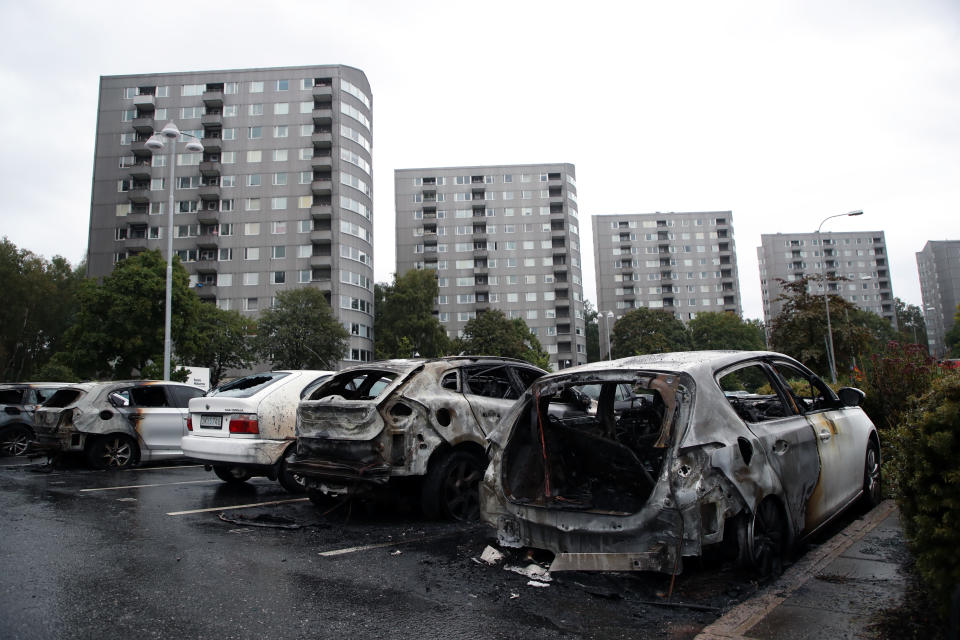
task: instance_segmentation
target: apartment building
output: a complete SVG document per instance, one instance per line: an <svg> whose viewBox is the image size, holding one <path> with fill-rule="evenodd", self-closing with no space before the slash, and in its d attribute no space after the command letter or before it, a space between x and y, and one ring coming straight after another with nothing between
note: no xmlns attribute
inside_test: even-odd
<svg viewBox="0 0 960 640"><path fill-rule="evenodd" d="M587 362L575 171L573 164L542 164L401 169L395 172L397 274L413 269L431 269L437 272L439 292L435 313L451 337L458 336L467 322L488 309L499 309L511 318L523 318L550 355L552 366L559 369Z"/></svg>
<svg viewBox="0 0 960 640"><path fill-rule="evenodd" d="M345 361L371 360L373 351L372 95L364 72L348 66L332 65L114 76L101 76L89 234L88 274L97 277L107 275L118 261L147 249L160 249L166 256L170 163L175 161L174 250L190 274L191 284L204 301L252 314L270 307L279 290L308 286L323 291L351 336ZM172 120L183 134L173 149L168 140L164 149L152 152L146 140ZM187 150L185 143L196 138L203 144L202 152Z"/></svg>
<svg viewBox="0 0 960 640"><path fill-rule="evenodd" d="M931 355L941 358L949 355L944 337L954 327L954 321L960 299L960 240L951 241L928 241L920 252L916 253L924 315L928 338L928 347Z"/></svg>
<svg viewBox="0 0 960 640"><path fill-rule="evenodd" d="M598 311L605 317L612 312L617 319L634 308L660 309L671 312L685 323L701 312L730 312L741 316L742 308L731 210L704 212L621 214L593 215L592 220L594 242Z"/></svg>
<svg viewBox="0 0 960 640"><path fill-rule="evenodd" d="M895 311L884 231L857 231L853 232L793 233L763 234L757 251L759 264L764 320L768 328L782 310L782 303L776 300L783 290L777 279L790 283L805 276L819 277L822 272L845 280L829 283L829 290L860 308L880 315L896 326ZM813 282L810 293L823 294L822 282Z"/></svg>

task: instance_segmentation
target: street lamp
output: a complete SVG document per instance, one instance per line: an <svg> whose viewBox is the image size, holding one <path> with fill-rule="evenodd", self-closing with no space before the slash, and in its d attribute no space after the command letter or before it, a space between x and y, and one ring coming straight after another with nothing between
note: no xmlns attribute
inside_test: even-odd
<svg viewBox="0 0 960 640"><path fill-rule="evenodd" d="M826 256L821 234L821 229L823 225L827 220L838 217L851 216L859 216L863 214L863 210L857 210L846 213L831 215L822 220L816 232L821 249L821 275L826 313L828 336L829 339L827 356L830 369L832 383L836 384L837 380L836 373L835 353L830 316L828 289L825 271Z"/></svg>
<svg viewBox="0 0 960 640"><path fill-rule="evenodd" d="M170 141L169 170L169 175L167 255L165 301L164 350L163 377L165 381L170 381L171 340L172 280L173 232L174 226L174 205L176 142L181 135L191 138L187 141L186 148L187 152L203 152L203 146L197 137L180 131L174 122L170 120L159 133L155 133L146 141L145 146L153 152L162 151L166 142Z"/></svg>
<svg viewBox="0 0 960 640"><path fill-rule="evenodd" d="M605 317L606 319L606 329L607 355L607 360L612 360L611 345L611 327L614 316L613 311L608 311Z"/></svg>

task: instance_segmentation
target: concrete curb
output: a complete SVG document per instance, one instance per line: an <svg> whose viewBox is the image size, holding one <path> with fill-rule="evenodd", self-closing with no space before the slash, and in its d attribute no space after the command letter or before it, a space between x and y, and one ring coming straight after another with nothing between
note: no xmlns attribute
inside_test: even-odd
<svg viewBox="0 0 960 640"><path fill-rule="evenodd" d="M794 592L823 570L831 562L870 532L897 509L893 500L886 500L816 549L808 553L790 568L775 582L769 585L752 598L736 606L713 623L704 628L694 640L749 640L748 636L743 635L779 606Z"/></svg>

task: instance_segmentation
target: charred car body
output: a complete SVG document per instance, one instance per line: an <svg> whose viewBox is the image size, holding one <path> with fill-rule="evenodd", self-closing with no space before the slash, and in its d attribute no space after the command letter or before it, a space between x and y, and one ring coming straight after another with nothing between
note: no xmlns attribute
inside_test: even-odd
<svg viewBox="0 0 960 640"><path fill-rule="evenodd" d="M490 464L480 488L482 517L495 528L502 546L543 548L556 554L550 570L649 570L675 574L682 570L682 557L699 556L707 546L727 543L744 565L764 573L776 572L792 545L860 498L875 505L880 499L880 450L876 429L860 408L863 392L847 387L835 395L816 375L788 356L769 352L717 352L659 354L585 365L547 376L534 383L491 437ZM594 408L577 400L592 385L601 385ZM633 398L624 398L624 384Z"/></svg>
<svg viewBox="0 0 960 640"><path fill-rule="evenodd" d="M36 448L51 455L69 452L83 452L93 468L125 468L144 461L182 457L181 440L186 431L187 407L190 399L203 395L203 390L190 385L171 382L144 381L74 383L57 391L35 414Z"/></svg>
<svg viewBox="0 0 960 640"><path fill-rule="evenodd" d="M190 433L182 438L182 450L187 457L202 462L221 479L230 483L242 483L254 476L265 476L277 481L290 492L302 492L303 488L286 470L285 456L293 447L298 403L333 372L327 371L293 370L256 373L237 379L213 389L204 396L190 400L190 416L186 427Z"/></svg>
<svg viewBox="0 0 960 640"><path fill-rule="evenodd" d="M485 439L531 382L546 372L522 361L490 357L451 357L432 360L388 360L346 369L325 382L299 406L296 454L288 459L288 469L302 477L311 497L346 495L372 490L404 478L421 479L421 504L428 517L476 518L478 514L477 486L486 466Z"/></svg>
<svg viewBox="0 0 960 640"><path fill-rule="evenodd" d="M26 453L29 444L34 438L34 412L37 406L47 400L60 388L64 387L68 383L39 383L14 383L0 385L0 455L22 455Z"/></svg>

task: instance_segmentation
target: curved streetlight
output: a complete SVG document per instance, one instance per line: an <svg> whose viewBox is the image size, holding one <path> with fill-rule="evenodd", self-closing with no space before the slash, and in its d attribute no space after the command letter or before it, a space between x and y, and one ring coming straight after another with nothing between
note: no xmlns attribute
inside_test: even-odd
<svg viewBox="0 0 960 640"><path fill-rule="evenodd" d="M824 291L823 295L825 304L829 344L827 356L830 369L832 383L835 385L837 381L836 370L835 356L830 315L828 289L826 278L825 269L826 257L821 234L821 228L826 221L833 218L849 216L858 216L863 215L862 209L845 213L831 215L822 220L816 231L820 245L822 257L821 264L821 274L822 284Z"/></svg>
<svg viewBox="0 0 960 640"><path fill-rule="evenodd" d="M163 380L170 381L171 350L172 272L173 239L174 219L174 205L176 140L182 136L192 138L187 141L185 149L189 152L202 152L204 148L199 139L191 134L181 132L173 121L169 121L160 132L156 132L145 142L145 146L153 152L162 151L169 140L170 145L168 199L168 221L165 305L164 348Z"/></svg>

